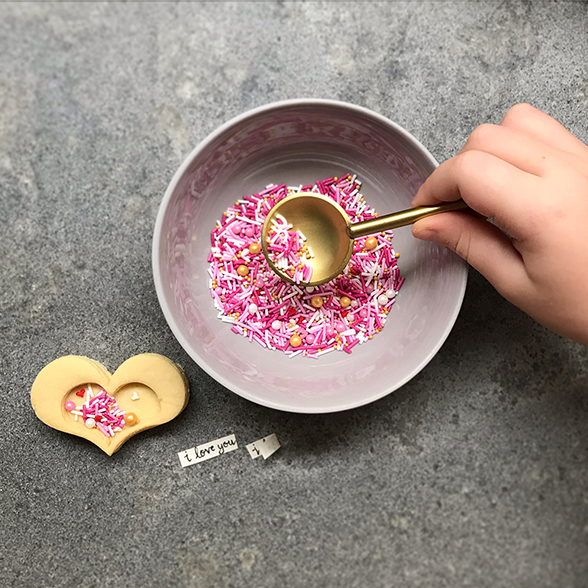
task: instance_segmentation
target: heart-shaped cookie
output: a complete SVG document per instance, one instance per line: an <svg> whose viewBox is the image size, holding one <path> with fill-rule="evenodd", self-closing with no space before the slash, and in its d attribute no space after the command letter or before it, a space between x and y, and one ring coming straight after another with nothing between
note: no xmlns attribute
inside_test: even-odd
<svg viewBox="0 0 588 588"><path fill-rule="evenodd" d="M96 361L82 356L64 356L46 365L38 374L31 388L31 403L39 419L55 429L88 439L110 455L117 451L130 437L142 431L170 421L185 408L189 395L189 384L181 368L164 356L148 353L135 356L127 360L111 375L106 368Z"/></svg>

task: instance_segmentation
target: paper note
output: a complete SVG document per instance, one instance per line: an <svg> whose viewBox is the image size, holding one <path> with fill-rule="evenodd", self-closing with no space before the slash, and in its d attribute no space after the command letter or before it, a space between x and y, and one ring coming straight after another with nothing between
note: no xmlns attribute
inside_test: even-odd
<svg viewBox="0 0 588 588"><path fill-rule="evenodd" d="M182 467L193 465L238 449L238 445L234 433L225 437L200 445L195 448L188 449L183 451L178 454Z"/></svg>
<svg viewBox="0 0 588 588"><path fill-rule="evenodd" d="M253 459L255 459L261 455L265 460L280 448L280 444L275 434L271 434L246 446L246 448Z"/></svg>

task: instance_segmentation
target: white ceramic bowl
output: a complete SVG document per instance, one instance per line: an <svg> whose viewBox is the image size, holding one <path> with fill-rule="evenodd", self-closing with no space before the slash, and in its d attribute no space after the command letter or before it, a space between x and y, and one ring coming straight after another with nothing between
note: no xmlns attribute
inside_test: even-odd
<svg viewBox="0 0 588 588"><path fill-rule="evenodd" d="M163 198L156 221L153 243L153 266L155 286L164 315L178 341L199 366L227 388L252 401L268 407L299 413L321 413L339 411L364 405L391 393L414 377L433 358L449 334L461 307L468 273L462 260L445 248L413 238L409 227L394 230L393 246L400 253L399 266L405 280L384 329L370 341L354 348L352 354L333 352L316 359L299 356L290 359L279 351L270 351L231 332L230 326L217 318L208 287L207 261L210 245L210 232L222 214L238 198L261 190L270 183L305 184L345 172L357 173L367 202L381 214L408 208L419 186L438 165L432 156L415 138L390 120L363 108L344 103L324 100L292 100L259 107L227 122L198 145L175 174Z"/></svg>

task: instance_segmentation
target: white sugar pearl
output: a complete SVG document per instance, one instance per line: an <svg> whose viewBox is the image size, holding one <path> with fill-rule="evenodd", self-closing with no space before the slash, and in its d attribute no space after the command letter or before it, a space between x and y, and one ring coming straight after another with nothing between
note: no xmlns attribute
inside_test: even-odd
<svg viewBox="0 0 588 588"><path fill-rule="evenodd" d="M387 298L391 299L395 298L397 293L392 289L390 289L386 291L386 294Z"/></svg>
<svg viewBox="0 0 588 588"><path fill-rule="evenodd" d="M271 324L271 328L276 331L280 330L281 324L281 322L277 320L274 320Z"/></svg>
<svg viewBox="0 0 588 588"><path fill-rule="evenodd" d="M355 318L354 315L349 315L347 318L348 323L351 324L355 322Z"/></svg>
<svg viewBox="0 0 588 588"><path fill-rule="evenodd" d="M254 314L257 312L258 308L256 304L255 303L251 303L248 308L249 315L250 314Z"/></svg>
<svg viewBox="0 0 588 588"><path fill-rule="evenodd" d="M312 293L315 289L316 288L312 286L308 286L307 285L306 290L308 293Z"/></svg>
<svg viewBox="0 0 588 588"><path fill-rule="evenodd" d="M94 419L93 418L89 418L85 421L85 425L90 429L95 427L96 425L96 423Z"/></svg>
<svg viewBox="0 0 588 588"><path fill-rule="evenodd" d="M377 301L379 305L383 306L387 304L388 302L388 297L384 294L382 294L378 296Z"/></svg>

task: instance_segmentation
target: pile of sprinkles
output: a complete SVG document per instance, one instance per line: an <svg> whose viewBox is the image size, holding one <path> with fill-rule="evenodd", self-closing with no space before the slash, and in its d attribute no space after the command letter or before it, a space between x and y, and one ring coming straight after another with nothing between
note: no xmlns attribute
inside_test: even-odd
<svg viewBox="0 0 588 588"><path fill-rule="evenodd" d="M310 280L312 252L305 247L303 234L290 232L291 228L283 218L276 224L272 238L279 235L272 244L272 263L284 259L281 267L288 270L296 283L292 284L283 280L271 270L261 250L261 230L266 217L275 204L292 193L312 191L330 197L346 211L352 223L374 218L378 214L367 205L360 191L361 184L355 175L347 174L340 178L334 177L304 186L269 185L262 192L241 198L226 211L211 233L211 250L208 257L209 286L219 319L230 324L233 332L272 350L279 350L291 357L301 355L316 358L335 350L350 353L355 346L370 340L383 328L404 279L400 276L397 260L399 256L392 247L392 230L355 240L351 259L341 274L326 284L307 288L300 283Z"/></svg>
<svg viewBox="0 0 588 588"><path fill-rule="evenodd" d="M108 395L104 389L100 387L96 394L89 383L86 387L76 392L76 395L86 399L82 405L78 406L72 401L65 402L65 407L73 416L76 421L81 417L85 425L90 429L97 428L107 437L113 437L117 432L121 432L126 423L130 425L137 423L137 419L134 413L128 413L120 409L116 401L112 396Z"/></svg>

